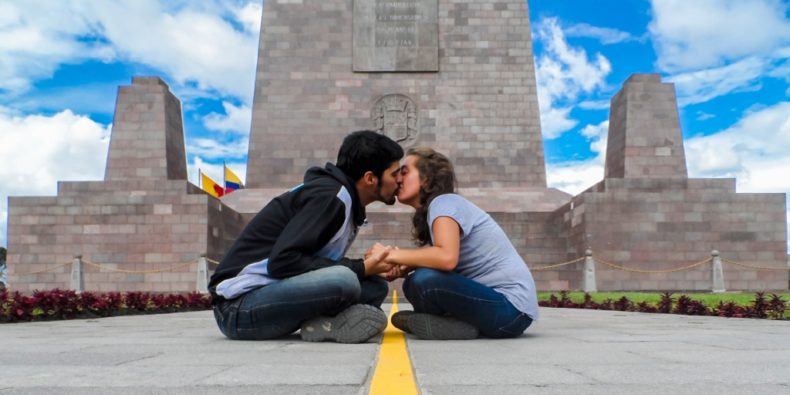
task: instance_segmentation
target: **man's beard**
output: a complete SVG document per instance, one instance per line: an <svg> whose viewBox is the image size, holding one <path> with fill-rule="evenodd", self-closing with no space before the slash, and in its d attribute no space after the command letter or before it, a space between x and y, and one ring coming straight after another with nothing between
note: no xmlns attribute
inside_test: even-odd
<svg viewBox="0 0 790 395"><path fill-rule="evenodd" d="M381 186L379 185L377 189L378 200L379 200L386 204L387 205L394 205L396 201L396 197L397 195L398 189L394 190L392 196L391 194L388 198L382 195L381 190Z"/></svg>

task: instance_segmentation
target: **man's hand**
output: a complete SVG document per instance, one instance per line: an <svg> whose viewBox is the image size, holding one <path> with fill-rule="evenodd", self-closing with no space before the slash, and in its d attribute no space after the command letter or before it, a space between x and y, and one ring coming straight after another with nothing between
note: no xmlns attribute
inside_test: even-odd
<svg viewBox="0 0 790 395"><path fill-rule="evenodd" d="M393 265L386 262L385 259L388 254L392 250L392 246L385 246L379 243L375 243L365 254L364 264L365 268L365 275L367 276L389 272L393 267Z"/></svg>
<svg viewBox="0 0 790 395"><path fill-rule="evenodd" d="M380 243L376 243L373 245L365 252L364 257L366 260L371 257L374 253L375 252L380 252L382 248L386 247L384 246Z"/></svg>

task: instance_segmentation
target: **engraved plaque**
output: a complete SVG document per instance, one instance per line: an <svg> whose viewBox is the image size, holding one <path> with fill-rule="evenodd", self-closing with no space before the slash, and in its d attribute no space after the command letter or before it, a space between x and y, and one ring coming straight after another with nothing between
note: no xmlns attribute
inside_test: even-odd
<svg viewBox="0 0 790 395"><path fill-rule="evenodd" d="M417 109L414 101L405 95L397 94L384 95L376 101L371 111L371 118L374 130L387 136L405 147L412 145L416 141L418 134Z"/></svg>
<svg viewBox="0 0 790 395"><path fill-rule="evenodd" d="M353 27L353 72L399 72L438 71L438 24L437 20L438 0L354 0Z"/></svg>

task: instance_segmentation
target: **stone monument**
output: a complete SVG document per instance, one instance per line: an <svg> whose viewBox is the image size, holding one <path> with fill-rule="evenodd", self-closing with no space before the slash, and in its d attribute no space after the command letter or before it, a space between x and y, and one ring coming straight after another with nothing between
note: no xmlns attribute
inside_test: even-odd
<svg viewBox="0 0 790 395"><path fill-rule="evenodd" d="M735 179L694 179L687 176L684 148L679 124L674 85L662 82L658 74L637 74L630 77L611 101L605 179L574 198L555 214L562 215L562 235L566 235L569 257L583 256L585 248L591 248L598 260L629 267L630 271L615 269L602 263L597 264L598 290L711 290L711 265L704 265L688 271L672 271L710 257L711 250L718 250L723 258L751 266L771 267L778 270L756 270L729 264L724 272L725 288L729 290L775 290L788 289L787 260L786 200L784 193L735 193ZM568 282L557 287L580 289L579 267L572 267L545 274Z"/></svg>
<svg viewBox="0 0 790 395"><path fill-rule="evenodd" d="M527 234L548 244L556 243L543 226L543 218L571 199L569 194L547 187L527 5L523 0L475 2L455 0L335 0L327 1L268 1L264 3L247 175L247 188L222 200L249 219L270 199L300 181L306 167L334 161L339 144L350 130L373 129L390 136L405 147L428 145L452 157L463 192L500 219L519 229L515 236L523 251ZM374 204L368 207L369 226L362 231L352 253L360 253L375 240L411 246L409 209ZM535 250L548 261L565 258L564 253L536 246Z"/></svg>
<svg viewBox="0 0 790 395"><path fill-rule="evenodd" d="M440 0L345 0L307 1L268 1L264 3L249 155L247 182L249 188L286 188L301 181L305 167L335 160L337 147L349 130L376 129L401 142L405 146L430 145L454 158L462 186L475 188L526 187L546 188L545 172L527 6L523 0L484 2Z"/></svg>
<svg viewBox="0 0 790 395"><path fill-rule="evenodd" d="M484 209L501 225L532 269L540 290L581 289L585 250L591 248L598 263L597 290L710 290L711 265L697 266L691 271L670 271L707 257L714 248L728 259L776 269L786 268L785 194L736 194L734 179L688 179L673 85L662 83L657 75L633 75L612 100L605 179L575 197L547 187L527 2L523 0L268 0L264 2L247 171L247 188L215 200L187 182L180 105L160 79L136 77L132 86L120 89L105 180L101 182L61 182L57 197L10 198L9 260L12 271L28 272L70 260L73 255L138 273L86 273L86 289L104 290L187 291L194 287L195 262L201 253L218 260L246 222L270 200L300 182L307 167L333 161L343 137L352 130L371 129L390 136L406 148L426 144L448 155L455 165L461 193ZM410 246L410 207L373 204L366 209L370 225L362 229L349 255L360 255L375 241L401 246ZM724 274L726 289L788 289L788 271L764 271L728 266ZM19 277L11 286L22 291L66 286L69 272L64 270ZM177 273L139 273L182 262L189 264ZM541 271L543 266L569 261L575 262ZM602 263L611 261L628 271Z"/></svg>
<svg viewBox="0 0 790 395"><path fill-rule="evenodd" d="M688 179L673 85L661 83L658 75L634 75L612 102L605 180L576 197L547 188L527 3L523 1L411 0L338 0L330 1L269 1L264 4L247 178L250 188L222 199L248 219L270 199L300 181L305 167L331 161L343 136L351 130L372 129L384 133L407 147L426 144L446 154L454 161L462 193L487 211L502 225L529 264L535 267L581 258L589 246L600 257L641 270L673 268L706 258L716 248L731 259L778 267L786 247L783 194L735 194L734 180ZM691 273L657 274L612 271L599 264L598 289L710 289L710 265ZM374 204L368 207L369 226L362 231L352 253L360 254L374 241L409 246L409 209ZM787 289L787 273L744 271L734 268L725 275L728 289ZM534 273L540 289L580 289L582 263ZM762 218L759 226L751 218Z"/></svg>
<svg viewBox="0 0 790 395"><path fill-rule="evenodd" d="M53 271L47 269L72 261L76 254L84 260L82 277L87 291L130 291L187 292L196 290L196 271L200 254L219 260L226 247L227 239L235 238L243 224L240 216L187 181L186 162L180 102L157 77L134 77L132 85L119 88L104 181L74 182L59 182L57 197L9 197L9 266L13 289L25 292L55 288L68 288L71 272L68 264ZM175 270L161 270L178 266Z"/></svg>

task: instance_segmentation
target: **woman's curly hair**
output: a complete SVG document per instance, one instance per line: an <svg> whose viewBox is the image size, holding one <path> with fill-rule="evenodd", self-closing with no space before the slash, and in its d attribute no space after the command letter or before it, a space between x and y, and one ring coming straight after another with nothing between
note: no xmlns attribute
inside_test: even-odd
<svg viewBox="0 0 790 395"><path fill-rule="evenodd" d="M413 226L412 235L417 245L422 246L431 244L430 229L427 216L430 202L437 196L455 192L457 182L452 164L446 156L428 147L417 147L408 150L406 155L413 155L417 157L416 166L420 175L420 192L419 197L420 207L416 209L412 220Z"/></svg>

